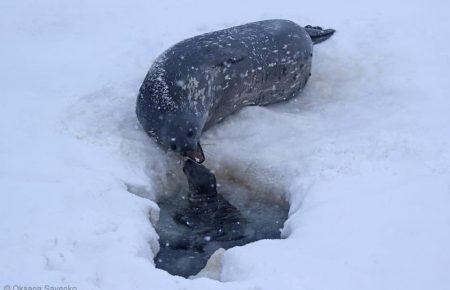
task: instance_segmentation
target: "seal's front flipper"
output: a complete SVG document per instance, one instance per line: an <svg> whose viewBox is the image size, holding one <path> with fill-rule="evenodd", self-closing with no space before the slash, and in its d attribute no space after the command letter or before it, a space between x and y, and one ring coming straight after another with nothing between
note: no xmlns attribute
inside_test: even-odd
<svg viewBox="0 0 450 290"><path fill-rule="evenodd" d="M335 32L335 30L333 29L322 29L322 27L316 26L307 25L305 28L306 32L308 33L312 40L313 44L316 44L324 41L331 37Z"/></svg>

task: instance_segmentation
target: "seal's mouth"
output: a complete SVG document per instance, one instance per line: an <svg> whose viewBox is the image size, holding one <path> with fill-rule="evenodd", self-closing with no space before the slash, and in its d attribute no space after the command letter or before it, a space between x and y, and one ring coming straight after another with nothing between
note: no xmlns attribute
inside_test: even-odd
<svg viewBox="0 0 450 290"><path fill-rule="evenodd" d="M197 163L202 163L205 161L205 157L201 146L199 142L197 145L197 149L195 150L186 151L183 155L189 158Z"/></svg>

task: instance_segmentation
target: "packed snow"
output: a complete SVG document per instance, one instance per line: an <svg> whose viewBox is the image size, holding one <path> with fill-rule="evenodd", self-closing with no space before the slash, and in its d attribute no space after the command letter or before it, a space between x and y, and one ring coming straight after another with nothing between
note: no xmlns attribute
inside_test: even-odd
<svg viewBox="0 0 450 290"><path fill-rule="evenodd" d="M447 290L450 286L450 76L450 4L446 1L292 1L114 1L5 0L0 3L0 130L0 286L43 287L76 287L80 289L364 289ZM176 277L154 267L153 259L159 248L154 225L158 219L157 199L184 182L176 158L158 148L139 127L134 112L135 99L140 85L153 61L168 47L188 37L253 21L272 18L289 19L301 25L312 24L338 30L332 38L314 47L312 77L299 97L290 102L267 107L248 107L211 129L202 138L208 164L224 182L231 180L244 184L263 199L285 197L290 205L290 213L282 233L284 240L264 240L218 253L205 271L195 279Z"/></svg>

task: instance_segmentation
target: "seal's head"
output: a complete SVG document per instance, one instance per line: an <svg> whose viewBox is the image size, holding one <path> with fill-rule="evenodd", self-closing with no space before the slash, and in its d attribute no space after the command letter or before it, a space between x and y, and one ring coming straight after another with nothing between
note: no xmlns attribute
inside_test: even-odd
<svg viewBox="0 0 450 290"><path fill-rule="evenodd" d="M148 103L150 98L138 98L138 103L136 110L138 118L145 131L160 144L163 148L174 151L195 161L201 164L205 159L204 154L199 142L201 133L204 126L197 116L182 112L167 112L151 103Z"/></svg>
<svg viewBox="0 0 450 290"><path fill-rule="evenodd" d="M155 139L162 147L174 151L199 163L203 162L205 158L201 147L199 141L204 125L206 117L203 111L196 110L192 110L189 102L187 102L182 90L178 86L174 86L170 91L166 88L168 81L163 79L155 67L151 69L141 87L136 106L136 113L140 123L148 135Z"/></svg>
<svg viewBox="0 0 450 290"><path fill-rule="evenodd" d="M163 146L184 156L188 157L198 163L202 163L205 159L202 148L201 147L199 141L201 133L201 126L195 118L179 114L173 114L167 113L162 117L163 119L160 125L159 141Z"/></svg>
<svg viewBox="0 0 450 290"><path fill-rule="evenodd" d="M191 160L186 160L186 161L183 167L183 171L188 179L190 193L195 196L208 197L217 195L216 183L216 179L214 174L206 167Z"/></svg>

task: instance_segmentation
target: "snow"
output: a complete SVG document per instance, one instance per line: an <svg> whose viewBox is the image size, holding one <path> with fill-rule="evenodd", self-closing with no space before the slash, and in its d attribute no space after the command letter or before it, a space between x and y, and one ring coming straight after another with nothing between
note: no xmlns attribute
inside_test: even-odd
<svg viewBox="0 0 450 290"><path fill-rule="evenodd" d="M255 1L107 1L6 1L0 3L0 129L3 137L0 141L0 285L43 286L75 286L80 289L447 289L450 284L450 103L448 98L450 67L448 1L322 1L318 3ZM283 231L284 240L266 240L227 250L212 277L219 277L220 281L204 278L190 280L172 276L153 267L153 257L158 249L157 236L152 225L157 221L158 209L155 200L182 182L175 158L162 152L137 126L134 104L138 89L153 60L166 49L178 41L198 34L257 20L284 17L299 23L335 28L337 32L330 40L314 47L312 76L301 96L294 101L269 107L248 107L212 129L202 138L209 165L222 180L230 177L245 183L264 199L282 194L290 201L290 216Z"/></svg>

